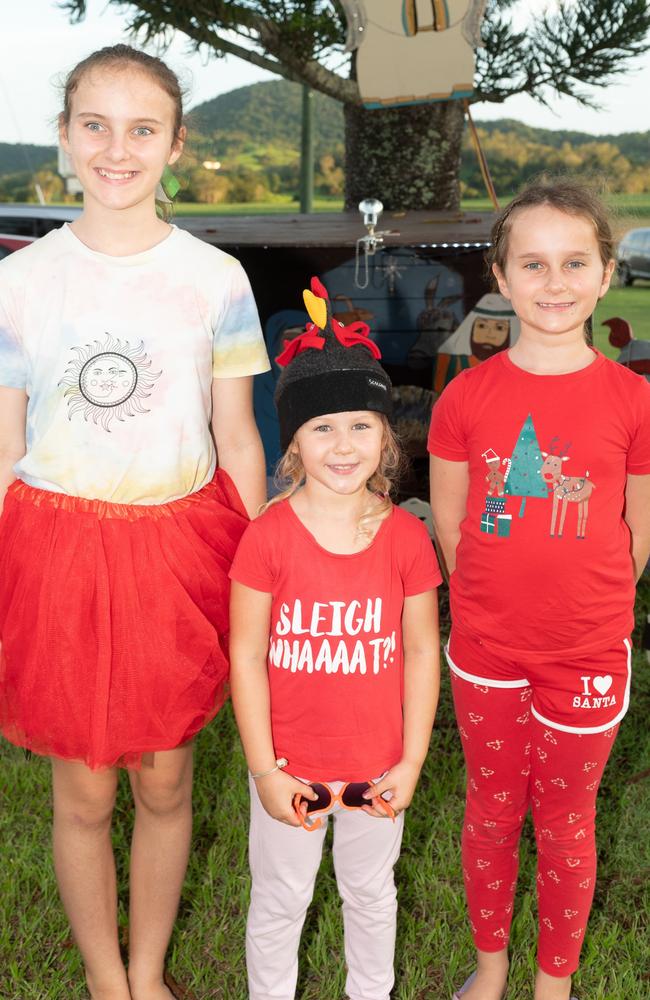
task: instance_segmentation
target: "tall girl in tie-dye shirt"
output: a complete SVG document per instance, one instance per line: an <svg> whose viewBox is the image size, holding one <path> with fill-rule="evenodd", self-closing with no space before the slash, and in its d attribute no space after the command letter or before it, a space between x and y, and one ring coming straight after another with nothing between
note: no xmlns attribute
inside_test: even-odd
<svg viewBox="0 0 650 1000"><path fill-rule="evenodd" d="M85 192L81 217L4 261L0 269L0 530L0 729L11 742L52 757L54 802L54 860L62 899L83 957L91 997L115 1000L170 1000L162 969L186 866L191 832L192 737L214 716L223 701L226 678L228 569L248 515L264 500L264 462L252 410L252 376L269 368L251 288L237 260L169 225L156 214L156 190L164 169L180 157L185 136L178 79L163 62L121 44L93 54L70 72L59 131ZM127 766L135 803L130 899L130 958L128 976L118 946L114 864L109 837L119 766Z"/></svg>

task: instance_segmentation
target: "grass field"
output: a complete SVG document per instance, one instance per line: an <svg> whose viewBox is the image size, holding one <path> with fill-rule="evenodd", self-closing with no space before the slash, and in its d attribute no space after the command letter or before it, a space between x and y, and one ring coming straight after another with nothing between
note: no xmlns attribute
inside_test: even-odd
<svg viewBox="0 0 650 1000"><path fill-rule="evenodd" d="M186 203L180 202L174 204L174 214L180 216L225 215L243 215L298 214L300 210L299 202L289 196L277 195L272 202L257 202L206 204ZM324 212L340 212L343 208L343 200L336 198L315 198L313 202L313 211L317 213Z"/></svg>
<svg viewBox="0 0 650 1000"><path fill-rule="evenodd" d="M299 202L287 195L277 195L272 202L254 203L256 202L208 205L178 202L174 209L176 215L242 215L299 213ZM639 225L650 225L650 193L635 195L612 195L608 200L617 236L627 229ZM316 197L313 203L313 212L340 212L343 208L342 198L330 197ZM462 211L492 211L493 207L489 197L463 200ZM503 195L500 200L502 205L506 204L512 195Z"/></svg>
<svg viewBox="0 0 650 1000"><path fill-rule="evenodd" d="M182 1000L245 1000L244 925L248 891L246 856L247 798L245 767L229 707L197 740L194 849L168 963ZM650 672L641 654L636 654L632 707L622 727L601 789L599 819L600 868L595 903L574 993L583 1000L646 1000L650 993L650 840L647 833L650 820ZM465 918L459 852L459 835L463 806L463 770L462 757L446 679L441 706L421 784L408 816L402 856L398 868L400 906L394 1000L446 1000L472 967L472 946ZM79 1000L86 997L80 962L58 902L49 855L49 764L36 758L27 764L21 752L5 744L0 749L0 840L3 850L0 872L0 999L5 1000ZM329 855L325 859L303 937L298 997L302 1000L337 1000L345 996L340 913ZM535 941L534 854L532 831L528 824L524 836L520 880L512 940L513 963L508 1000L530 1000ZM115 838L122 902L127 892L127 847L132 814L123 783L115 815ZM639 623L650 607L650 581L641 586L638 599ZM120 918L126 938L125 907Z"/></svg>

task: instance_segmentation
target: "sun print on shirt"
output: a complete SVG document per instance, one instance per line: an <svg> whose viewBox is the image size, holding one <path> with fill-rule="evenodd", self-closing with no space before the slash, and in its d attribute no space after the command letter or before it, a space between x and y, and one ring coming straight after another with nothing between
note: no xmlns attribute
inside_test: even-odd
<svg viewBox="0 0 650 1000"><path fill-rule="evenodd" d="M161 372L154 373L150 371L152 363L146 352L142 341L133 348L128 342L112 337L107 331L103 342L99 339L82 347L71 348L75 355L69 363L64 376L58 384L66 387L64 394L68 401L69 419L81 412L86 421L90 418L108 432L113 419L121 420L150 411L142 404L150 395Z"/></svg>

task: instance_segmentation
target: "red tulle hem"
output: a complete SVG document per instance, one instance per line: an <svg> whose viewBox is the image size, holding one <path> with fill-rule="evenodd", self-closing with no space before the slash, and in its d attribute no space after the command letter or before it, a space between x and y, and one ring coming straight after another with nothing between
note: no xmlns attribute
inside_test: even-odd
<svg viewBox="0 0 650 1000"><path fill-rule="evenodd" d="M143 755L184 745L212 719L227 697L228 663L228 571L247 518L234 484L220 469L209 484L190 496L161 505L125 505L86 500L32 488L19 481L9 488L0 525L0 730L10 741L41 754L82 761L94 769L116 766L139 767Z"/></svg>

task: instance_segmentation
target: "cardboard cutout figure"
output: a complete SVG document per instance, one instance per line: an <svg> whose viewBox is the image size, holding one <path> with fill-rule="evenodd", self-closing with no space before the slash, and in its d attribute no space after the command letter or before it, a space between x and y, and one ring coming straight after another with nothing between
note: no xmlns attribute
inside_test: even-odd
<svg viewBox="0 0 650 1000"><path fill-rule="evenodd" d="M650 340L639 340L635 339L630 322L617 316L604 321L602 325L609 327L610 331L608 339L611 345L619 349L620 353L617 361L650 381Z"/></svg>
<svg viewBox="0 0 650 1000"><path fill-rule="evenodd" d="M419 335L417 340L411 347L408 354L408 362L415 366L430 366L440 347L457 325L457 320L453 307L462 301L462 293L456 288L456 294L444 296L439 289L440 274L435 274L425 287L425 298L426 308L418 314L416 324Z"/></svg>
<svg viewBox="0 0 650 1000"><path fill-rule="evenodd" d="M519 336L519 321L512 309L508 299L497 293L489 293L482 297L452 335L441 346L437 355L434 377L434 388L439 394L452 378L465 368L474 367L494 354L513 345Z"/></svg>
<svg viewBox="0 0 650 1000"><path fill-rule="evenodd" d="M369 0L363 5L365 20L361 34L356 33L357 59L357 78L363 102L367 108L375 108L469 97L473 94L474 49L480 42L480 25L485 7L485 0Z"/></svg>

